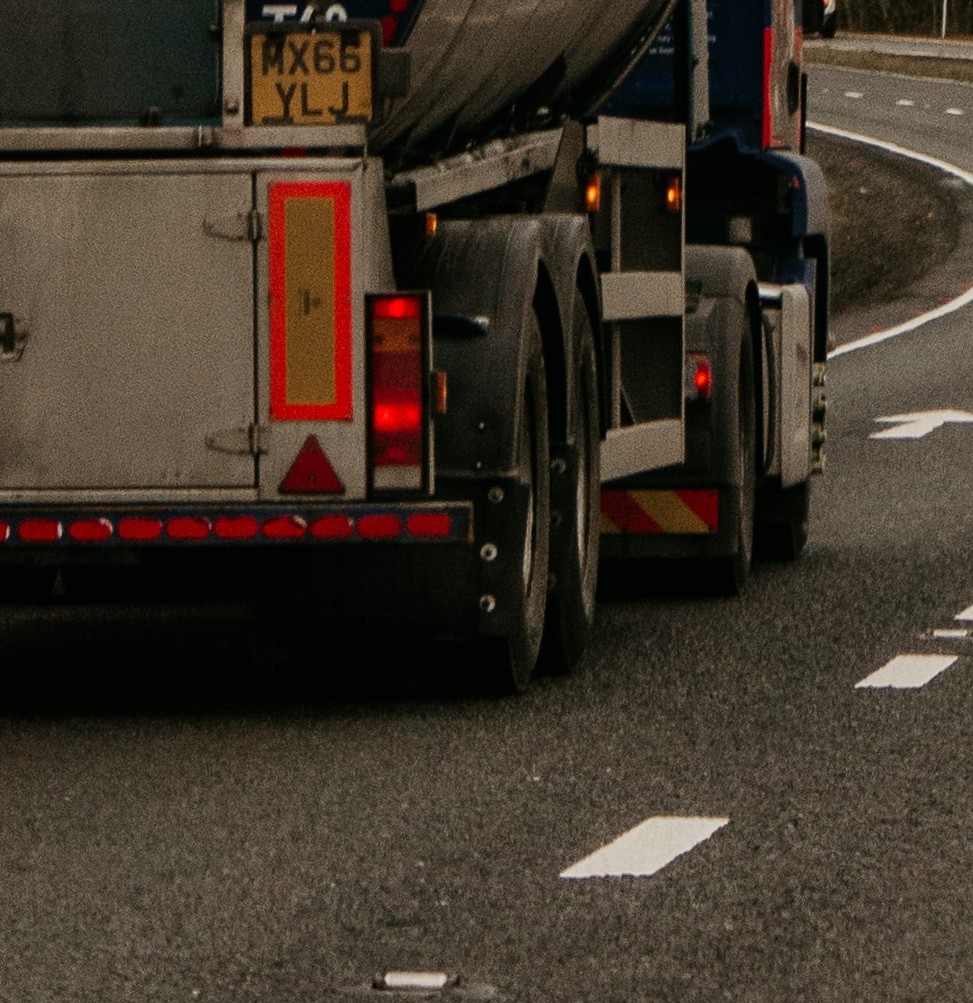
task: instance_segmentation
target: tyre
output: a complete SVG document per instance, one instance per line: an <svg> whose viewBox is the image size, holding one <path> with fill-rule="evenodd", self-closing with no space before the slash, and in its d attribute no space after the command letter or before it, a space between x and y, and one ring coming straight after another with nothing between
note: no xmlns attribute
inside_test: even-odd
<svg viewBox="0 0 973 1003"><path fill-rule="evenodd" d="M738 389L737 426L734 440L734 468L740 471L739 482L733 489L734 553L721 559L717 568L718 581L723 592L733 595L741 595L749 575L753 559L756 498L756 429L754 370L752 346L747 333L744 337L741 353Z"/></svg>
<svg viewBox="0 0 973 1003"><path fill-rule="evenodd" d="M551 443L551 586L548 593L544 640L541 657L544 670L556 674L569 673L577 666L586 647L594 620L598 573L600 485L599 418L597 367L591 319L582 296L576 290L573 312L573 343L575 347L570 373L571 397L565 441Z"/></svg>
<svg viewBox="0 0 973 1003"><path fill-rule="evenodd" d="M520 692L526 689L538 659L543 636L549 567L550 521L550 459L546 381L540 331L536 317L531 310L525 321L526 363L520 394L516 470L525 500L514 535L518 541L515 562L521 570L516 593L500 599L514 606L511 632L488 645L486 669L490 680L501 693Z"/></svg>

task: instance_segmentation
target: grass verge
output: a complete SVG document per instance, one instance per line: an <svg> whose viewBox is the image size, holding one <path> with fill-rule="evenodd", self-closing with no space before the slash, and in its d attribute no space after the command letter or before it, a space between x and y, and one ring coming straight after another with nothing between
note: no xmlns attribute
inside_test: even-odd
<svg viewBox="0 0 973 1003"><path fill-rule="evenodd" d="M956 247L959 236L955 196L934 168L858 144L812 131L808 135L807 153L820 164L826 180L831 214L832 284L832 309L836 312L892 299L928 272Z"/></svg>

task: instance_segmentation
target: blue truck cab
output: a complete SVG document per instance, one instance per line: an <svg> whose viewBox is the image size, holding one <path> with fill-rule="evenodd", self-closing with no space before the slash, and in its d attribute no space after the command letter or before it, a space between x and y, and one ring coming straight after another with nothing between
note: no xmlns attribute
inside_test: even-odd
<svg viewBox="0 0 973 1003"><path fill-rule="evenodd" d="M815 361L824 362L828 338L828 213L825 181L817 163L804 155L807 103L806 75L802 67L803 21L801 5L790 0L764 0L754 5L708 0L705 56L708 66L707 109L701 114L685 107L693 101L693 90L684 82L692 77L702 47L692 39L693 24L676 15L604 110L609 114L658 119L683 116L697 123L687 150L687 242L691 244L739 244L751 252L761 281L777 283L800 282L806 285L816 307Z"/></svg>

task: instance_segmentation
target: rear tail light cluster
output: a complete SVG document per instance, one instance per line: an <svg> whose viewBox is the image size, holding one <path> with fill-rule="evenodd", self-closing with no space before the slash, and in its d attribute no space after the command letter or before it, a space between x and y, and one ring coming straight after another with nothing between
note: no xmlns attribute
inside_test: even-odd
<svg viewBox="0 0 973 1003"><path fill-rule="evenodd" d="M326 20L367 19L380 19L384 46L402 45L407 37L418 10L421 6L421 0L341 0L341 2L327 2L320 5Z"/></svg>
<svg viewBox="0 0 973 1003"><path fill-rule="evenodd" d="M373 490L420 491L428 487L427 469L431 444L428 400L431 338L428 293L372 295L367 297L367 320L369 355L370 473Z"/></svg>
<svg viewBox="0 0 973 1003"><path fill-rule="evenodd" d="M37 545L100 544L144 545L165 543L308 542L375 540L455 541L467 539L470 516L466 506L456 505L386 510L354 510L317 514L271 511L249 513L141 515L94 515L34 516L0 519L0 545L32 544Z"/></svg>

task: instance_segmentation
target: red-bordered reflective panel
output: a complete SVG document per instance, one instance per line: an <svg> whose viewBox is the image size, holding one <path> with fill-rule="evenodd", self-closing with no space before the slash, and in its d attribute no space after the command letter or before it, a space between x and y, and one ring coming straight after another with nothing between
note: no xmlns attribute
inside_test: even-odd
<svg viewBox="0 0 973 1003"><path fill-rule="evenodd" d="M270 377L270 412L272 420L349 420L352 416L351 360L350 217L350 185L345 182L279 182L269 185Z"/></svg>

